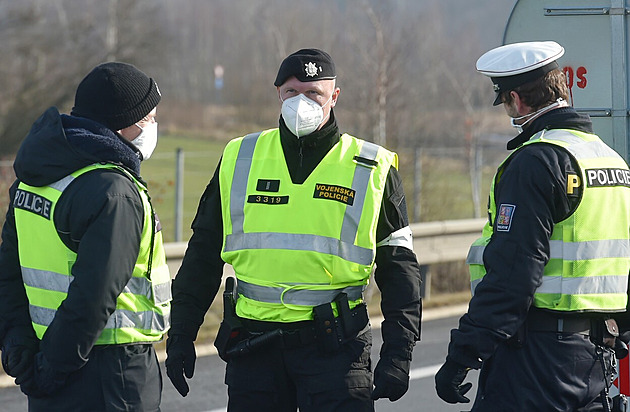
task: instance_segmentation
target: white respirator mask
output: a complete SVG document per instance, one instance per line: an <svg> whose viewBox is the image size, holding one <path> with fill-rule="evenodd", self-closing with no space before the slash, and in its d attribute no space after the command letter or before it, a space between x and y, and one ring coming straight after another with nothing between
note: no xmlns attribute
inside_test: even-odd
<svg viewBox="0 0 630 412"><path fill-rule="evenodd" d="M541 114L557 107L563 107L568 106L568 102L561 98L560 97L557 101L547 106L542 108L535 112L527 114L523 116L512 118L510 118L510 122L511 126L517 130L519 134L522 133L524 128L526 124L533 120ZM527 118L529 119L520 124L518 124L515 122Z"/></svg>
<svg viewBox="0 0 630 412"><path fill-rule="evenodd" d="M140 134L133 140L130 142L135 146L136 146L141 153L143 158L142 160L148 160L156 147L158 138L158 130L157 132L158 122L153 122L148 124L144 127L142 127L136 123L135 125L141 129Z"/></svg>
<svg viewBox="0 0 630 412"><path fill-rule="evenodd" d="M323 107L331 101L332 95L323 106L301 94L291 97L283 101L281 112L282 116L287 127L291 132L299 138L309 134L316 130L328 117L324 118Z"/></svg>

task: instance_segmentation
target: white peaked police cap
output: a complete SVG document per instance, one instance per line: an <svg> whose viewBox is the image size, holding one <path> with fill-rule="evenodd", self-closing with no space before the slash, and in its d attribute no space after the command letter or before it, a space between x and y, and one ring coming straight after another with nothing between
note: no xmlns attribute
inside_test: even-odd
<svg viewBox="0 0 630 412"><path fill-rule="evenodd" d="M553 41L537 41L516 43L500 46L485 53L477 60L476 67L477 71L491 78L496 96L493 105L501 104L501 93L512 90L521 85L534 80L559 67L557 61L564 53L564 47Z"/></svg>

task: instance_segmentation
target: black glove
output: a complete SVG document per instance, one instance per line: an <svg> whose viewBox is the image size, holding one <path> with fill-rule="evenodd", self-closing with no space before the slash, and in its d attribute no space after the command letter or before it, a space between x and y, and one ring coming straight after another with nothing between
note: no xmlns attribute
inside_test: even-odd
<svg viewBox="0 0 630 412"><path fill-rule="evenodd" d="M628 346L630 342L630 331L625 331L620 334L615 341L614 351L617 359L622 359L628 356L629 351Z"/></svg>
<svg viewBox="0 0 630 412"><path fill-rule="evenodd" d="M17 378L26 373L31 373L34 357L39 350L39 340L31 338L21 337L7 337L3 343L1 359L3 368L8 375Z"/></svg>
<svg viewBox="0 0 630 412"><path fill-rule="evenodd" d="M465 378L469 370L469 368L447 359L435 376L436 390L439 397L447 403L469 403L471 400L464 396L472 387L472 383L468 383L461 385Z"/></svg>
<svg viewBox="0 0 630 412"><path fill-rule="evenodd" d="M28 371L32 368L33 361L35 353L32 349L26 346L19 345L17 346L13 346L5 347L2 351L2 365L6 373L11 376L16 378Z"/></svg>
<svg viewBox="0 0 630 412"><path fill-rule="evenodd" d="M385 355L381 357L375 369L374 376L374 383L375 387L371 399L376 400L380 398L387 398L392 402L398 400L407 392L409 384L409 378L410 360L404 359L398 357Z"/></svg>
<svg viewBox="0 0 630 412"><path fill-rule="evenodd" d="M196 358L196 354L194 344L192 339L184 335L174 335L168 337L166 348L167 357L165 364L168 377L181 396L185 397L189 391L189 387L184 376L189 379L193 377Z"/></svg>
<svg viewBox="0 0 630 412"><path fill-rule="evenodd" d="M43 353L40 352L35 355L35 360L32 368L32 372L25 374L21 377L16 379L16 384L19 384L22 392L28 396L33 397L41 397L48 396L54 393L65 384L68 374L57 371L53 369L46 359Z"/></svg>

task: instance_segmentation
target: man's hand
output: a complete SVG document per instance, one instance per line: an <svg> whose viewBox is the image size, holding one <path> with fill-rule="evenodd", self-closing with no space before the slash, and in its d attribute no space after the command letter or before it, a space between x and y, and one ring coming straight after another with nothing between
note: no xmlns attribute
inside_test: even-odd
<svg viewBox="0 0 630 412"><path fill-rule="evenodd" d="M439 397L447 403L469 403L470 399L464 396L472 387L472 383L468 383L461 385L467 375L469 368L447 359L435 376L436 390Z"/></svg>
<svg viewBox="0 0 630 412"><path fill-rule="evenodd" d="M21 391L25 394L32 397L41 397L48 396L54 393L65 384L68 374L55 371L46 359L43 353L40 352L35 355L35 359L30 371L17 378L15 382L20 385Z"/></svg>
<svg viewBox="0 0 630 412"><path fill-rule="evenodd" d="M165 363L167 374L173 385L184 398L189 393L189 387L186 381L185 377L189 379L193 377L196 358L196 354L193 340L184 335L174 335L168 337L166 346L167 358Z"/></svg>
<svg viewBox="0 0 630 412"><path fill-rule="evenodd" d="M34 337L25 336L20 331L7 334L2 343L2 350L1 359L3 368L7 374L15 378L27 379L25 374L31 375L33 370L34 356L39 350L39 340Z"/></svg>
<svg viewBox="0 0 630 412"><path fill-rule="evenodd" d="M16 378L31 370L36 350L34 350L30 347L25 345L8 345L3 348L1 357L2 361L2 365L6 373L11 376Z"/></svg>
<svg viewBox="0 0 630 412"><path fill-rule="evenodd" d="M409 384L409 376L410 360L399 358L392 356L382 356L375 369L374 376L374 383L375 387L372 395L372 399L387 398L392 402L398 400L407 392Z"/></svg>

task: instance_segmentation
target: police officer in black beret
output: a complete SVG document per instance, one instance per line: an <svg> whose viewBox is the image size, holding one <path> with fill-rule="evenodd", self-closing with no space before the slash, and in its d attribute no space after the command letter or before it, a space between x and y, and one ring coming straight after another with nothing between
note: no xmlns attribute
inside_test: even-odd
<svg viewBox="0 0 630 412"><path fill-rule="evenodd" d="M401 179L397 171L397 154L339 131L334 111L341 90L336 85L336 67L328 54L318 49L301 49L283 60L274 83L282 106L279 127L234 139L225 148L223 157L201 199L193 227L194 232L173 286L172 326L167 345L166 371L176 389L185 397L189 390L186 379L193 376L195 357L194 341L206 313L221 284L224 262L232 264L238 284L233 294L228 280L224 295L225 315L215 343L220 355L227 363L226 377L231 411L374 411L374 399L385 398L395 402L407 391L413 347L420 337L421 304L419 267L414 252ZM363 293L375 263L375 279L382 292L383 344L373 378L370 357L372 337Z"/></svg>
<svg viewBox="0 0 630 412"><path fill-rule="evenodd" d="M554 41L512 43L492 50L478 58L477 70L492 79L496 95L494 105L503 104L512 124L520 133L506 145L512 152L499 167L492 184L489 200L489 219L482 236L472 246L467 260L470 266L473 295L468 311L460 320L458 329L452 330L446 361L435 377L437 394L448 403L469 402L465 394L473 385L464 381L470 369L481 369L473 411L575 411L610 410L608 391L614 370L614 348L620 357L627 354L617 337L619 330L612 316L626 310L628 277L630 266L630 188L627 163L594 133L589 117L578 113L570 106L566 80L557 62L565 50Z"/></svg>

